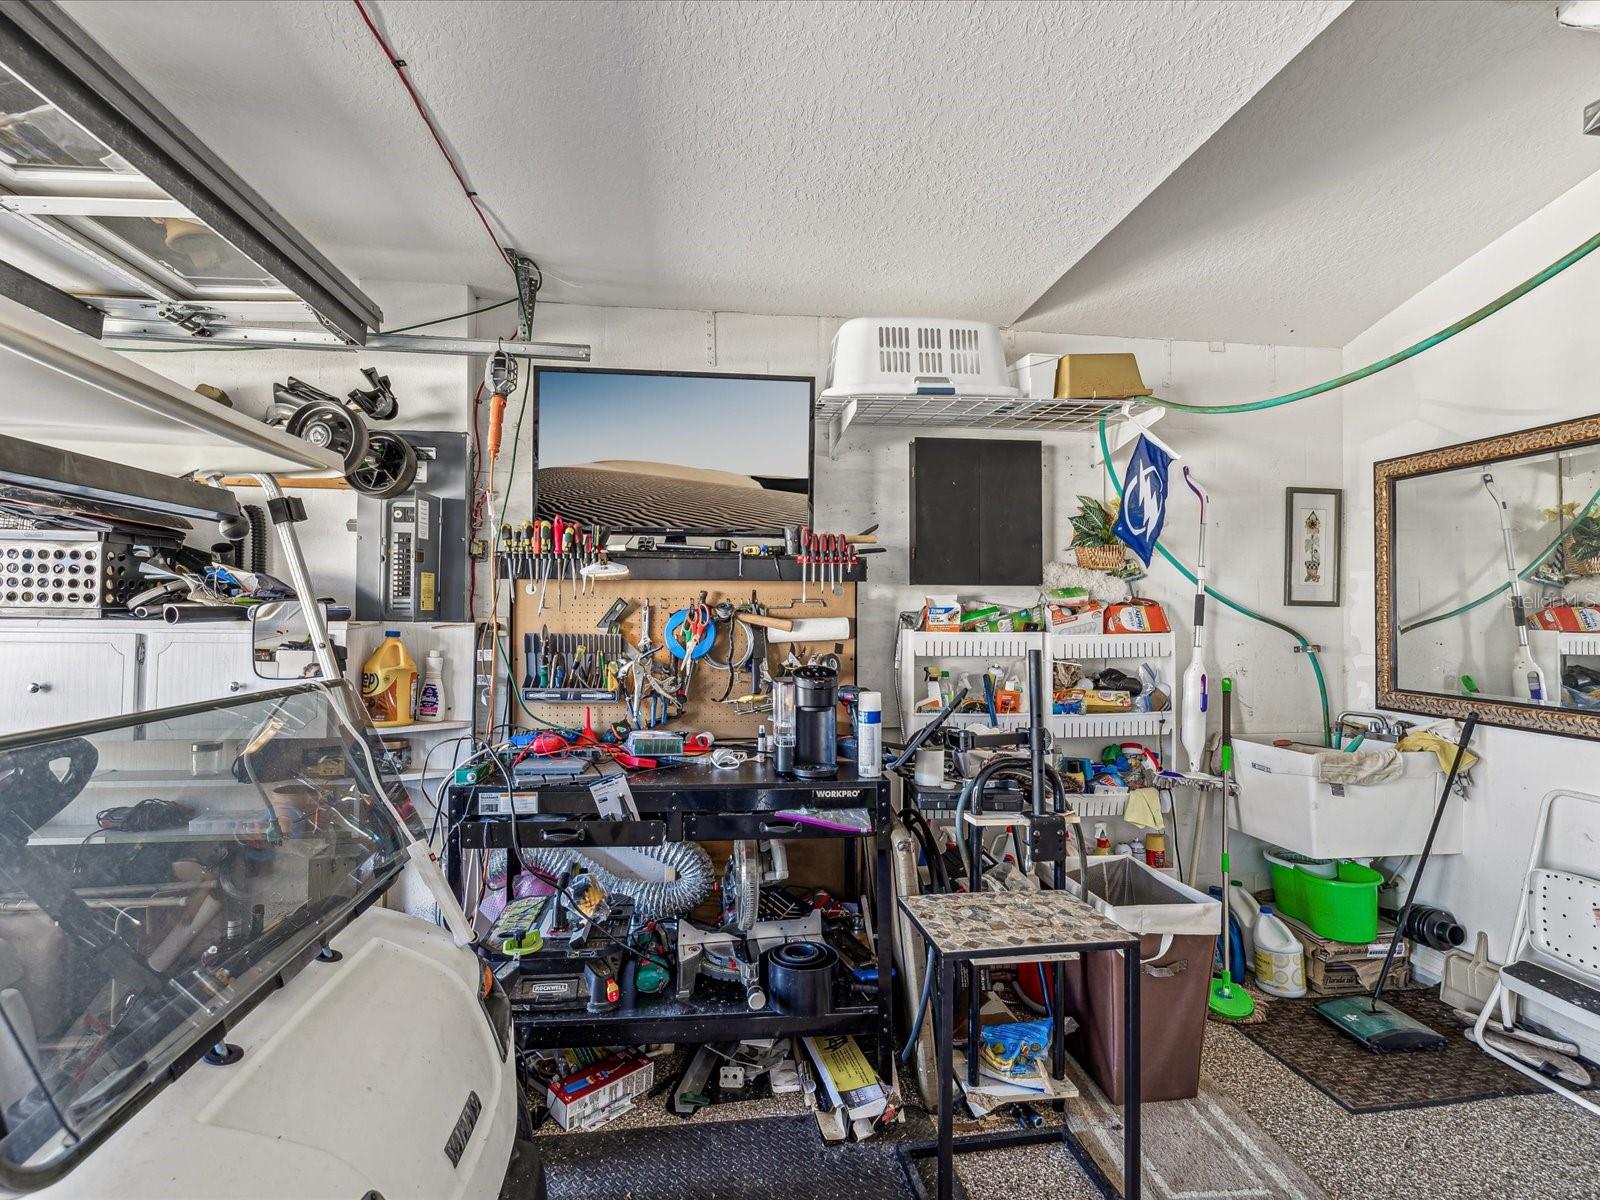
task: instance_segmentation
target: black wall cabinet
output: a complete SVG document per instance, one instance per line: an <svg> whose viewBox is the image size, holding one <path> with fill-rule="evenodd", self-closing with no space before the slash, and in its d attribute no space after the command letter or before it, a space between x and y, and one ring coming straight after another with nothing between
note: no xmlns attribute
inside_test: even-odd
<svg viewBox="0 0 1600 1200"><path fill-rule="evenodd" d="M910 583L932 585L1039 585L1042 577L1042 444L1036 441L939 438L914 438L910 445L911 514Z"/></svg>

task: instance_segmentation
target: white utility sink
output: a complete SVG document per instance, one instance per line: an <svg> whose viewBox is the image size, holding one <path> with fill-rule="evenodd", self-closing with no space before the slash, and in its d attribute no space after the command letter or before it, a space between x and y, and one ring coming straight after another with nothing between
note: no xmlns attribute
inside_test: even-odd
<svg viewBox="0 0 1600 1200"><path fill-rule="evenodd" d="M1365 785L1331 785L1317 781L1314 751L1240 740L1233 743L1238 794L1233 828L1278 847L1316 858L1367 858L1421 854L1443 782L1436 755L1429 753L1405 753L1403 777L1388 783ZM1462 802L1454 797L1446 810L1432 852L1438 855L1461 852Z"/></svg>

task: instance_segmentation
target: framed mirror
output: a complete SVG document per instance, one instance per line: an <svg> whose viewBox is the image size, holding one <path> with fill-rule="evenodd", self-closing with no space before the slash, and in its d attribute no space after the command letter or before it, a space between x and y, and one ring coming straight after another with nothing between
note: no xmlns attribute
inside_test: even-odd
<svg viewBox="0 0 1600 1200"><path fill-rule="evenodd" d="M1377 462L1374 466L1378 703L1386 709L1454 719L1476 710L1487 723L1563 735L1600 738L1600 415Z"/></svg>

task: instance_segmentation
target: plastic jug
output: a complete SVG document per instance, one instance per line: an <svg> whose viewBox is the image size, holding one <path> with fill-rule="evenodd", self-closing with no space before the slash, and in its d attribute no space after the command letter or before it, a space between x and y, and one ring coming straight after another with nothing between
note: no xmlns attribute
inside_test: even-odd
<svg viewBox="0 0 1600 1200"><path fill-rule="evenodd" d="M1239 923L1245 950L1246 961L1254 964L1255 954L1254 930L1261 913L1261 905L1254 895L1246 888L1242 881L1233 880L1229 906L1232 914Z"/></svg>
<svg viewBox="0 0 1600 1200"><path fill-rule="evenodd" d="M388 630L384 639L363 664L360 692L373 725L380 728L410 724L413 719L417 674L417 667L401 640L399 631Z"/></svg>
<svg viewBox="0 0 1600 1200"><path fill-rule="evenodd" d="M443 674L444 670L442 652L436 649L428 652L425 658L425 669L417 703L417 721L422 722L437 722L442 720L444 712Z"/></svg>
<svg viewBox="0 0 1600 1200"><path fill-rule="evenodd" d="M1306 995L1304 952L1301 943L1269 906L1262 906L1254 930L1255 954L1254 960L1258 987L1270 994L1286 998L1297 998Z"/></svg>

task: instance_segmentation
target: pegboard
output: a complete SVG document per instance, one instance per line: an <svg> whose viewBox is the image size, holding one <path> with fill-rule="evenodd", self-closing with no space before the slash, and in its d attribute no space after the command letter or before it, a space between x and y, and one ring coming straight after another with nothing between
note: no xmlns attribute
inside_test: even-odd
<svg viewBox="0 0 1600 1200"><path fill-rule="evenodd" d="M705 593L706 603L713 608L724 599L735 605L749 602L753 592L770 615L791 618L847 617L856 636L856 584L841 583L841 595L811 583L801 604L801 583L729 580L700 581L627 577L594 580L591 591L574 596L569 580L559 595L554 578L548 583L543 611L539 611L537 584L514 580L512 646L517 680L525 675L524 634L599 633L598 624L618 598L627 599L630 608L619 624L626 643L636 645L640 641L642 605L647 599L651 607L651 639L660 662L668 662L669 652L665 647L665 626L670 615ZM709 731L720 738L752 739L766 715L739 714L731 703L718 703L728 677L702 660L694 671L685 715L663 727L685 732ZM769 671L777 675L790 648L804 661L809 654L838 654L841 684L855 681L856 640L849 641L769 646ZM527 709L543 721L569 726L583 724L584 705L529 704ZM628 718L624 703L592 705L597 729ZM723 661L729 657L728 627L720 625L711 656ZM731 698L750 693L748 671L735 681ZM742 634L733 629L735 655L743 648ZM518 723L532 726L518 707Z"/></svg>

